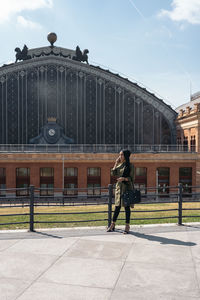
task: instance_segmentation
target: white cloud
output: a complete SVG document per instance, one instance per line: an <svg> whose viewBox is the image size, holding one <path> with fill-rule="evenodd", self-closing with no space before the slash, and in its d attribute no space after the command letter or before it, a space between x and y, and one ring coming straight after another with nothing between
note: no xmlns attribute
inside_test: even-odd
<svg viewBox="0 0 200 300"><path fill-rule="evenodd" d="M200 0L173 0L172 5L171 3L172 9L173 10L161 10L159 14L159 17L168 16L171 20L179 22L184 21L185 21L192 24L200 24Z"/></svg>
<svg viewBox="0 0 200 300"><path fill-rule="evenodd" d="M17 19L17 24L22 25L20 26L32 29L41 29L42 27L39 23L33 22L27 19L22 16L18 16Z"/></svg>
<svg viewBox="0 0 200 300"><path fill-rule="evenodd" d="M51 8L53 5L53 0L1 0L0 2L4 2L2 3L0 3L1 4L0 13L0 23L3 23L10 20L13 16L22 12L23 11L31 11L43 8Z"/></svg>

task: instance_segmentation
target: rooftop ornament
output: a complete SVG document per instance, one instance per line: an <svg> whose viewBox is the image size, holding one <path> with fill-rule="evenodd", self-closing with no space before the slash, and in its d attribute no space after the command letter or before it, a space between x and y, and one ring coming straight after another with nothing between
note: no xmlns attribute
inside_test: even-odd
<svg viewBox="0 0 200 300"><path fill-rule="evenodd" d="M87 49L81 51L79 46L76 47L75 55L73 57L72 55L72 51L73 53L75 52L71 50L71 51L69 54L65 55L61 50L61 48L58 47L58 48L54 46L54 44L57 40L57 36L56 33L52 32L51 32L47 34L47 39L51 45L49 48L51 49L50 51L48 50L46 51L44 50L37 54L36 53L32 53L30 56L28 53L28 48L25 44L22 50L19 47L15 48L16 55L16 59L15 63L21 60L24 60L22 61L36 57L47 56L51 55L58 56L65 58L71 59L80 62L86 62L88 65L88 56L89 50Z"/></svg>
<svg viewBox="0 0 200 300"><path fill-rule="evenodd" d="M83 50L83 52L81 51L79 46L77 46L76 49L76 55L71 59L81 62L86 62L88 65L88 55L86 55L90 52L89 51L88 49Z"/></svg>
<svg viewBox="0 0 200 300"><path fill-rule="evenodd" d="M18 60L24 60L22 61L29 59L31 59L31 57L32 56L28 55L28 48L25 44L22 50L21 49L17 47L18 48L15 48L16 55L16 59L15 63L17 63Z"/></svg>
<svg viewBox="0 0 200 300"><path fill-rule="evenodd" d="M55 47L54 46L55 41L56 43L57 37L56 33L52 32L51 32L47 35L47 39L51 45L51 48Z"/></svg>

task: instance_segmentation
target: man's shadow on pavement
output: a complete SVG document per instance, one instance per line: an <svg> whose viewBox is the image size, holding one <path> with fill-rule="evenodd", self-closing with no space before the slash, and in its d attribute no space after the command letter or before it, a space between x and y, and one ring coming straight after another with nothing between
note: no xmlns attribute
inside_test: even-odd
<svg viewBox="0 0 200 300"><path fill-rule="evenodd" d="M192 242L186 242L179 240L168 238L158 236L150 235L142 233L136 232L131 232L130 230L129 234L136 236L136 237L146 239L152 241L160 242L162 244L169 244L183 246L193 246L197 245L196 243Z"/></svg>

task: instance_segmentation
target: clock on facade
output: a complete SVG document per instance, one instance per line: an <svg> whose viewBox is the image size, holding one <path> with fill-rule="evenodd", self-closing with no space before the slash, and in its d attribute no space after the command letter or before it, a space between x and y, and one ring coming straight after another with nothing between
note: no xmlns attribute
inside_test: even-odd
<svg viewBox="0 0 200 300"><path fill-rule="evenodd" d="M55 131L55 130L51 128L51 129L48 130L48 134L51 136L54 136L56 132Z"/></svg>

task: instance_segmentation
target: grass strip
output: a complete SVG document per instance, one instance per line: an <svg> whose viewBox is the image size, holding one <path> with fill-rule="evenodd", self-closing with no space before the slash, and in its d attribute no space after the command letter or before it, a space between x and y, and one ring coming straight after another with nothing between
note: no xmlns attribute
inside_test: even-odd
<svg viewBox="0 0 200 300"><path fill-rule="evenodd" d="M34 208L35 214L34 219L36 223L34 224L35 229L43 228L66 227L76 227L83 226L107 226L107 217L108 219L107 205L84 206L82 206L41 206L37 206ZM131 219L131 225L157 224L168 223L178 223L178 203L166 203L160 204L154 203L156 204L137 204L133 210L132 208ZM5 223L10 223L6 225L0 225L0 229L29 229L29 207L12 207L6 208L0 207L0 224ZM190 203L183 203L183 222L196 222L200 221L200 203L196 202L192 202ZM117 224L122 225L125 223L125 215L124 210L122 207ZM114 210L114 205L112 209ZM10 224L15 223L17 224Z"/></svg>

